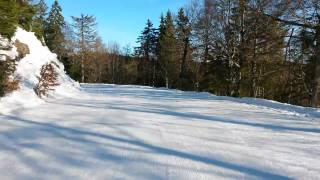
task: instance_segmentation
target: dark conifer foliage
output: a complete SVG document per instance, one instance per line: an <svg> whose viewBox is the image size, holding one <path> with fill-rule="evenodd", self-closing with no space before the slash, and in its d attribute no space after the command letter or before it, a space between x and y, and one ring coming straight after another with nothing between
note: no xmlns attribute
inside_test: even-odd
<svg viewBox="0 0 320 180"><path fill-rule="evenodd" d="M165 18L164 17L164 21L161 25L163 29L160 29L164 32L160 32L158 48L159 58L159 62L163 79L164 79L166 87L169 88L176 88L177 86L178 81L179 77L179 64L178 43L174 22L173 15L170 11L168 11Z"/></svg>
<svg viewBox="0 0 320 180"><path fill-rule="evenodd" d="M190 69L190 64L192 61L192 57L191 36L191 30L192 32L191 24L189 18L190 17L187 17L183 8L181 8L178 13L178 16L176 20L176 31L178 43L177 42L178 47L180 64L179 71L179 78L177 86L180 89L184 90L188 90L192 89L192 85L193 79L192 73Z"/></svg>
<svg viewBox="0 0 320 180"><path fill-rule="evenodd" d="M138 76L137 83L141 83L141 84L150 86L154 86L159 82L156 82L156 76L158 68L158 64L156 55L157 41L157 31L153 26L152 21L148 20L145 28L142 32L138 39L137 43L141 45L135 49L136 53L136 54L139 58L138 71Z"/></svg>
<svg viewBox="0 0 320 180"><path fill-rule="evenodd" d="M18 7L15 1L13 0L0 0L0 21L1 23L0 28L0 32L1 36L6 38L10 38L14 35L16 28L17 23L18 25Z"/></svg>
<svg viewBox="0 0 320 180"><path fill-rule="evenodd" d="M18 21L19 25L25 29L26 30L30 31L32 30L33 22L33 16L35 15L36 11L36 10L35 6L32 5L29 0L17 0L15 1L18 8Z"/></svg>
<svg viewBox="0 0 320 180"><path fill-rule="evenodd" d="M45 41L44 40L46 25L46 20L48 13L48 8L44 0L40 0L39 2L34 5L35 11L34 18L33 16L32 30L41 41Z"/></svg>
<svg viewBox="0 0 320 180"><path fill-rule="evenodd" d="M58 54L59 58L62 56L64 49L63 45L65 41L63 30L66 24L66 23L62 14L62 9L57 0L55 0L53 5L52 6L46 21L45 36L45 41L50 50L54 51L53 52Z"/></svg>

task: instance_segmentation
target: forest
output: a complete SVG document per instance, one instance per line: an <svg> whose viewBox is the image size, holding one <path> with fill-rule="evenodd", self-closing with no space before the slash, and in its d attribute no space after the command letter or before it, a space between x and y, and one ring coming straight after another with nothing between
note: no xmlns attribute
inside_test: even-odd
<svg viewBox="0 0 320 180"><path fill-rule="evenodd" d="M35 33L39 40L53 52L57 54L59 60L65 65L66 71L74 80L84 83L132 84L183 90L188 91L210 92L219 96L248 97L267 99L295 105L318 107L320 103L319 97L320 75L320 0L301 0L297 1L287 0L195 0L188 3L176 12L170 11L159 15L159 26L155 27L151 21L146 18L146 25L137 39L138 47L131 48L130 46L122 47L117 43L105 43L99 35L97 22L94 14L83 14L72 17L72 22L67 22L62 13L62 8L57 0L53 3L52 7L48 7L44 0L0 0L0 30L1 38L10 38L14 35L17 25ZM14 85L8 82L8 78L14 71L14 63L10 61L0 61L0 96L10 91ZM7 49L1 45L0 49Z"/></svg>

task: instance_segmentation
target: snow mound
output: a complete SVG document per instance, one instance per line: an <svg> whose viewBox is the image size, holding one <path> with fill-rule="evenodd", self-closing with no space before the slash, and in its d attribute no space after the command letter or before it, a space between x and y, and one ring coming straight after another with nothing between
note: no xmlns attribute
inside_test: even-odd
<svg viewBox="0 0 320 180"><path fill-rule="evenodd" d="M4 56L7 56L12 59L13 59L18 56L17 49L15 46L12 45L14 44L7 39L1 37L1 34L0 36L0 47L9 47L12 49L8 50L1 50L0 48L0 61L2 61L6 60L6 57Z"/></svg>
<svg viewBox="0 0 320 180"><path fill-rule="evenodd" d="M6 40L1 40L2 45L6 44L12 47L11 50L7 51L2 50L0 54L4 54L12 58L18 56L17 48L13 42L17 40L22 43L27 45L30 53L23 58L17 62L16 69L14 77L20 80L20 86L19 90L8 95L0 100L0 113L6 114L17 108L23 108L32 107L40 104L44 100L39 99L35 93L33 89L38 82L38 78L37 78L40 74L40 70L42 66L48 63L52 62L58 65L56 69L58 76L59 82L59 86L54 89L56 90L49 95L53 97L71 96L80 87L78 83L74 82L70 77L66 75L63 64L57 59L57 55L51 52L47 47L42 44L32 32L28 32L18 27L15 35L10 43Z"/></svg>

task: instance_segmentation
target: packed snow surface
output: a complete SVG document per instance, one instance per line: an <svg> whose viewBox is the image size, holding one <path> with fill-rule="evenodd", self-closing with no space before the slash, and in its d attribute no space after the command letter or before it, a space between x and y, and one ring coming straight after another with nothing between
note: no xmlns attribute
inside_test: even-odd
<svg viewBox="0 0 320 180"><path fill-rule="evenodd" d="M45 102L38 106L24 108L6 115L0 115L0 179L159 179L314 179L318 179L320 175L320 129L319 112L315 109L302 108L268 101L248 99L236 99L224 97L218 97L204 93L198 93L133 86L99 85L83 84L80 92L74 92L74 96L69 96L56 98L52 97Z"/></svg>

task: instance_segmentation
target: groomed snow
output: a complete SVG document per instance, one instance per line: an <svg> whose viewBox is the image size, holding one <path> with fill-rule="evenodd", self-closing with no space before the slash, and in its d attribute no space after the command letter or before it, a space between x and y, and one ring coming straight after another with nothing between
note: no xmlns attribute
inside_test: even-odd
<svg viewBox="0 0 320 180"><path fill-rule="evenodd" d="M50 98L39 106L22 109L0 117L0 179L159 179L318 179L320 175L320 129L319 112L315 109L302 108L268 101L248 99L237 99L213 96L206 93L194 93L134 86L96 85L84 84L81 91L70 97Z"/></svg>

